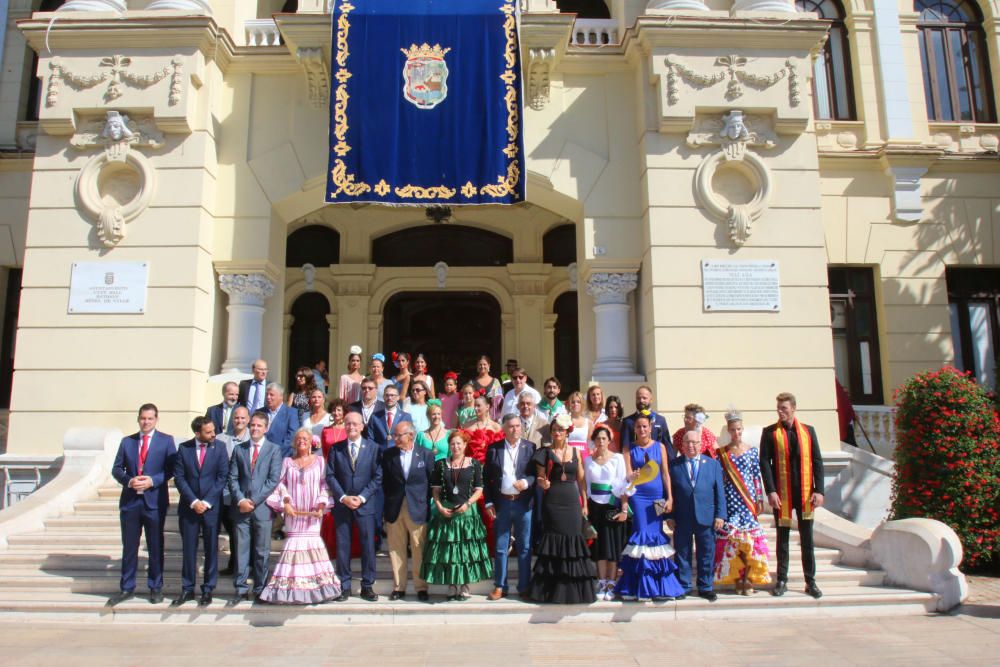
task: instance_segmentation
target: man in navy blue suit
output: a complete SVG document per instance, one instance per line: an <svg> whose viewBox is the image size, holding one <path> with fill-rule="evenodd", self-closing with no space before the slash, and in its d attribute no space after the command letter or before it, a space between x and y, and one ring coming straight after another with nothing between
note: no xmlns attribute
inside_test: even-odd
<svg viewBox="0 0 1000 667"><path fill-rule="evenodd" d="M120 592L108 601L109 607L134 597L141 534L145 532L148 557L148 585L150 592L150 602L155 604L163 601L162 589L163 547L162 521L168 507L167 483L173 475L176 452L174 437L157 431L158 409L154 404L146 403L139 408L138 416L139 432L122 439L112 469L112 475L123 487L119 503L123 547Z"/></svg>
<svg viewBox="0 0 1000 667"><path fill-rule="evenodd" d="M295 433L299 428L300 424L297 410L289 408L284 401L284 388L276 382L268 383L266 391L264 410L268 416L268 429L266 435L267 440L279 446L283 457L286 458L292 456L292 449L291 444Z"/></svg>
<svg viewBox="0 0 1000 667"><path fill-rule="evenodd" d="M719 462L701 453L701 437L698 431L690 430L684 434L682 452L670 465L670 472L673 508L667 516L668 525L673 531L675 558L679 570L677 574L678 581L689 595L691 589L692 541L696 545L697 559L697 587L699 596L713 603L718 598L713 589L715 542L715 532L723 527L726 505L723 483L723 472Z"/></svg>
<svg viewBox="0 0 1000 667"><path fill-rule="evenodd" d="M403 411L399 403L399 391L397 387L390 385L385 387L383 394L383 406L374 410L364 429L364 437L379 444L383 451L389 446L393 444L394 436L393 428L395 424L412 420L412 416L408 413Z"/></svg>
<svg viewBox="0 0 1000 667"><path fill-rule="evenodd" d="M376 528L375 504L371 502L380 488L382 480L381 449L377 444L362 437L362 418L360 414L353 412L345 416L345 427L347 439L334 444L330 451L326 469L326 480L333 503L333 513L336 530L336 569L342 584L342 594L336 601L347 601L351 592L351 564L352 528L354 524L358 525L361 552L362 580L361 597L368 601L376 601L379 597L373 590L376 572L374 539Z"/></svg>
<svg viewBox="0 0 1000 667"><path fill-rule="evenodd" d="M233 427L232 418L233 412L238 405L239 388L237 382L226 382L223 386L222 390L223 400L220 404L210 406L206 412L206 417L214 424L216 436L224 434L229 435L233 435Z"/></svg>
<svg viewBox="0 0 1000 667"><path fill-rule="evenodd" d="M178 514L183 553L182 570L182 594L171 603L171 607L178 607L194 599L194 587L197 577L197 561L198 539L202 537L205 556L203 578L199 607L205 607L211 603L218 573L218 548L219 514L222 509L222 495L228 480L229 464L228 452L224 443L215 440L215 426L207 417L196 417L191 425L195 438L180 444L174 470L175 485L180 495Z"/></svg>
<svg viewBox="0 0 1000 667"><path fill-rule="evenodd" d="M368 422L376 411L384 409L385 406L383 401L377 399L377 384L372 378L364 378L360 384L361 394L361 399L348 405L347 412L355 412L362 415L362 424L366 426Z"/></svg>
<svg viewBox="0 0 1000 667"><path fill-rule="evenodd" d="M637 388L635 395L636 412L623 419L621 431L621 451L627 453L632 443L635 439L634 428L636 418L641 414L646 414L650 417L651 439L664 444L669 460L673 460L677 454L673 447L669 429L665 418L653 410L652 404L653 398L652 389L645 384Z"/></svg>

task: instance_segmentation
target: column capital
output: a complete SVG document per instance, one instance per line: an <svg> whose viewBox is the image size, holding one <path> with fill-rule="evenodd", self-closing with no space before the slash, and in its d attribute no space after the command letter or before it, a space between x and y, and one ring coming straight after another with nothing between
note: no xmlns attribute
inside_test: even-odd
<svg viewBox="0 0 1000 667"><path fill-rule="evenodd" d="M200 15L211 16L212 12L210 4L205 0L153 0L146 8L147 11L163 10L172 11L184 11L194 15Z"/></svg>
<svg viewBox="0 0 1000 667"><path fill-rule="evenodd" d="M244 305L263 306L265 301L272 296L276 284L264 273L230 274L219 275L219 286L228 295L231 305Z"/></svg>
<svg viewBox="0 0 1000 667"><path fill-rule="evenodd" d="M587 280L587 293L594 298L597 304L626 304L628 293L636 289L638 282L637 272L598 272L591 273Z"/></svg>

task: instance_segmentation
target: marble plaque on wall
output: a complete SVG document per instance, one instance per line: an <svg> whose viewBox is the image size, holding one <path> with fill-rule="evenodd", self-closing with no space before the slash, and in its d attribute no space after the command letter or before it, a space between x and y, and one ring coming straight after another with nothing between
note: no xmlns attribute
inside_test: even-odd
<svg viewBox="0 0 1000 667"><path fill-rule="evenodd" d="M122 313L141 314L145 312L148 277L148 262L74 262L72 268L68 312L72 314L107 314Z"/></svg>
<svg viewBox="0 0 1000 667"><path fill-rule="evenodd" d="M780 291L778 262L770 260L702 260L703 298L703 307L706 312L729 311L761 311L776 312L780 311Z"/></svg>

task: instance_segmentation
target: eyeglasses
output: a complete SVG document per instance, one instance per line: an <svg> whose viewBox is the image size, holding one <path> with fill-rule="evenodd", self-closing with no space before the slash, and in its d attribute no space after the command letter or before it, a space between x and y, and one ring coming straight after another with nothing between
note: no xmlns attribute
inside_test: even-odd
<svg viewBox="0 0 1000 667"><path fill-rule="evenodd" d="M425 393L426 391L425 389L418 387L417 387L412 391L417 392Z"/></svg>
<svg viewBox="0 0 1000 667"><path fill-rule="evenodd" d="M298 379L305 379L306 376L300 374L295 377Z"/></svg>

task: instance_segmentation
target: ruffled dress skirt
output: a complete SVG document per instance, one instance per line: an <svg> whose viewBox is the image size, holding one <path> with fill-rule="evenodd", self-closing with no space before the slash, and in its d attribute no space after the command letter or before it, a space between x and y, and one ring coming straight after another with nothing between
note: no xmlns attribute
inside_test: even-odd
<svg viewBox="0 0 1000 667"><path fill-rule="evenodd" d="M745 571L747 581L753 585L763 585L771 582L768 561L769 551L766 536L762 528L758 524L755 528L747 529L734 528L724 537L718 537L716 543L714 580L719 584L732 584L743 580Z"/></svg>
<svg viewBox="0 0 1000 667"><path fill-rule="evenodd" d="M657 598L674 598L686 593L676 579L677 566L672 559L674 551L667 536L662 531L663 517L657 515L652 499L648 499L637 494L630 499L633 516L633 530L619 560L619 567L622 573L615 588L615 593L627 600L643 600Z"/></svg>
<svg viewBox="0 0 1000 667"><path fill-rule="evenodd" d="M431 584L456 585L470 584L493 578L493 560L486 543L486 531L477 505L473 505L465 513L448 519L435 512L430 519L421 569L421 577Z"/></svg>
<svg viewBox="0 0 1000 667"><path fill-rule="evenodd" d="M621 522L611 519L611 514L617 511L617 505L613 505L596 502L592 499L588 499L588 518L597 533L597 537L590 546L592 560L617 562L626 546L626 538L628 534L626 530L627 522Z"/></svg>
<svg viewBox="0 0 1000 667"><path fill-rule="evenodd" d="M285 546L277 562L274 566L272 576L260 596L262 601L273 604L317 604L329 601L341 595L341 585L329 557L326 546L316 529L303 532L288 532Z"/></svg>
<svg viewBox="0 0 1000 667"><path fill-rule="evenodd" d="M567 482L552 480L552 485L545 495L543 506L542 533L533 551L536 557L528 590L531 599L540 602L567 604L586 604L596 601L594 586L596 578L596 570L587 544L582 534L583 517L580 507L578 486L573 475Z"/></svg>

